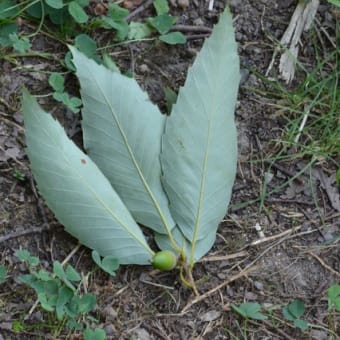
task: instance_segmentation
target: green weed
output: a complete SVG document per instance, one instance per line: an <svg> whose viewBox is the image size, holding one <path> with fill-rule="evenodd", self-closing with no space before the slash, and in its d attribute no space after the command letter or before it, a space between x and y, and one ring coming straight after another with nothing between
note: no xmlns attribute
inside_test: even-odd
<svg viewBox="0 0 340 340"><path fill-rule="evenodd" d="M64 104L67 108L71 110L72 112L77 113L80 111L80 107L82 104L82 100L76 97L71 97L68 93L64 91L64 77L59 73L52 73L49 78L49 83L54 90L53 97L56 100Z"/></svg>
<svg viewBox="0 0 340 340"><path fill-rule="evenodd" d="M283 315L286 320L293 322L294 326L302 330L302 331L306 330L309 326L307 322L301 319L301 317L305 312L305 307L304 303L300 300L294 300L289 304L282 309Z"/></svg>
<svg viewBox="0 0 340 340"><path fill-rule="evenodd" d="M4 283L6 279L7 273L7 269L4 265L0 265L0 284Z"/></svg>
<svg viewBox="0 0 340 340"><path fill-rule="evenodd" d="M169 14L169 8L167 0L157 0L152 3L157 16L148 18L143 22L136 22L128 20L129 11L113 2L103 7L103 14L96 16L92 16L88 15L88 11L89 0L28 0L17 3L13 0L4 0L0 5L0 46L5 47L10 47L22 54L29 51L31 47L30 39L44 29L49 37L64 42L81 34L86 34L96 28L100 28L114 32L114 41L119 42L127 40L138 40L155 35L159 40L169 44L182 44L186 42L185 36L179 32L170 32L177 19ZM30 34L22 34L17 32L21 29L17 23L20 18L33 22L38 22L34 32Z"/></svg>
<svg viewBox="0 0 340 340"><path fill-rule="evenodd" d="M81 294L80 290L82 278L80 274L69 264L64 266L58 261L53 262L53 271L49 272L44 269L40 268L40 261L38 257L33 256L26 250L17 250L15 254L18 258L26 264L30 274L20 275L19 278L20 282L32 288L37 295L38 301L40 305L45 311L55 315L59 325L56 329L56 335L60 334L65 325L70 330L84 331L83 335L85 339L105 339L105 332L100 329L91 329L89 324L98 321L90 315L94 311L96 304L96 299L94 295L90 293ZM104 258L101 262L104 269L112 275L114 275L114 270L118 268L118 263L113 263L112 259L108 259ZM17 321L15 331L19 332L27 326Z"/></svg>
<svg viewBox="0 0 340 340"><path fill-rule="evenodd" d="M283 327L287 321L293 325L294 327L302 332L304 332L311 328L320 329L336 338L336 333L333 319L329 319L329 327L327 328L321 325L313 324L303 320L303 316L305 313L306 308L304 302L298 299L295 299L284 307L275 306L264 309L260 304L252 302L243 303L237 306L232 304L230 306L232 311L241 316L244 320L241 324L236 320L236 326L242 337L242 339L248 339L248 335L252 332L249 327L249 323L257 323L262 322L274 329L278 329ZM333 285L328 290L328 307L329 315L340 307L340 285ZM239 339L241 338L228 329L224 330L234 339ZM276 311L281 310L281 316Z"/></svg>

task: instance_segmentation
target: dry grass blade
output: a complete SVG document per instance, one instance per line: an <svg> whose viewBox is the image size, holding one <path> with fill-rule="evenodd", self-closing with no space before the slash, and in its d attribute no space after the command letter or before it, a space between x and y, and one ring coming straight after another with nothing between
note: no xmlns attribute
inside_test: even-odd
<svg viewBox="0 0 340 340"><path fill-rule="evenodd" d="M237 274L231 277L212 289L201 295L197 297L192 300L182 309L181 314L183 314L187 312L192 306L205 299L216 292L232 282L237 280L244 276L245 276L258 269L259 269L259 266L255 266L251 267L248 267Z"/></svg>

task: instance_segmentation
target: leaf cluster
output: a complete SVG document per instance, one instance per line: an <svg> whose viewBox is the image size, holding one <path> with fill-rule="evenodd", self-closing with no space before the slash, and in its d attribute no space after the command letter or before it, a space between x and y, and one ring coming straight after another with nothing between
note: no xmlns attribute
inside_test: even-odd
<svg viewBox="0 0 340 340"><path fill-rule="evenodd" d="M85 11L85 7L89 5L89 0L70 0L72 1L64 0L44 0L37 2L33 2L26 8L25 12L34 18L38 19L43 20L48 17L53 24L63 26L70 23L74 22L78 24L83 24L87 22L89 18Z"/></svg>
<svg viewBox="0 0 340 340"><path fill-rule="evenodd" d="M157 106L153 105L135 80L108 69L71 47L72 63L81 86L84 145L87 155L71 142L58 122L44 112L30 95L24 90L23 108L26 130L26 139L31 166L40 191L49 206L66 229L82 243L95 250L102 256L111 256L122 264L151 264L155 254L148 244L137 222L149 228L154 232L156 243L161 250L170 250L176 254L170 259L163 252L161 258L170 265L156 264L160 267L173 268L173 259L178 259L180 268L191 270L195 262L210 250L215 240L217 227L225 214L236 172L237 154L236 130L234 122L234 114L239 78L239 64L230 13L226 10L222 15L211 36L205 43L189 73L184 87L180 89L177 101L168 117L161 114ZM65 90L61 76L54 76L52 84L57 93ZM110 260L99 260L95 253L94 261L103 268L115 264Z"/></svg>
<svg viewBox="0 0 340 340"><path fill-rule="evenodd" d="M49 83L54 90L53 97L56 100L64 104L67 108L71 110L72 112L77 113L80 111L80 106L82 105L82 101L79 98L70 96L67 92L63 91L65 90L64 81L64 77L59 73L52 73L49 78Z"/></svg>
<svg viewBox="0 0 340 340"><path fill-rule="evenodd" d="M31 46L28 36L18 34L18 26L15 20L21 16L27 16L34 20L40 20L38 31L47 18L52 24L57 25L60 29L60 33L64 36L78 36L80 29L83 36L88 31L98 27L115 32L114 41L122 41L128 39L139 40L150 36L155 33L160 34L159 39L168 44L182 44L186 42L185 36L179 32L168 32L178 19L168 14L169 8L167 0L156 0L153 5L158 16L147 18L145 22L128 22L127 18L129 11L114 3L108 5L106 13L97 17L90 18L86 12L86 8L89 4L89 0L48 0L38 1L30 0L21 4L17 4L14 0L3 0L0 5L0 46L7 47L11 47L20 53L24 53L30 50ZM83 52L90 51L85 48Z"/></svg>
<svg viewBox="0 0 340 340"><path fill-rule="evenodd" d="M305 310L305 306L303 302L303 301L296 299L289 304L285 307L282 310L284 318L287 320L292 321L295 326L303 331L307 329L310 325L305 321L300 318L304 314Z"/></svg>
<svg viewBox="0 0 340 340"><path fill-rule="evenodd" d="M29 274L19 275L19 281L33 289L37 295L41 307L47 312L54 313L59 321L65 321L69 329L83 330L84 326L84 322L78 320L86 320L86 323L96 321L96 320L88 314L94 310L96 305L96 298L92 293L80 294L78 287L81 281L81 275L69 263L65 267L58 261L53 262L53 272L46 271L45 269L39 268L40 262L39 258L33 256L26 250L16 250L15 255L26 264L29 270ZM92 330L88 326L85 332L89 335L93 332L100 334L104 331L98 330L99 331Z"/></svg>

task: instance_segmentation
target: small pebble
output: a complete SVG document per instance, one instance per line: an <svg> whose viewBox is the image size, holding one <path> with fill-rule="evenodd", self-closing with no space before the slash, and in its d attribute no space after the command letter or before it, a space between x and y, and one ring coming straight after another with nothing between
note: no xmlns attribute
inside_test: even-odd
<svg viewBox="0 0 340 340"><path fill-rule="evenodd" d="M151 337L149 333L143 328L137 328L134 332L136 337L137 337L138 340L151 340Z"/></svg>
<svg viewBox="0 0 340 340"><path fill-rule="evenodd" d="M103 311L103 314L104 312L106 318L105 318L107 322L110 322L116 320L117 316L118 315L116 310L115 310L110 306L106 306Z"/></svg>
<svg viewBox="0 0 340 340"><path fill-rule="evenodd" d="M242 85L248 80L249 76L250 73L248 69L242 68L240 71L241 78L240 81L240 85Z"/></svg>
<svg viewBox="0 0 340 340"><path fill-rule="evenodd" d="M141 73L146 73L150 71L149 67L145 64L141 64L139 67Z"/></svg>
<svg viewBox="0 0 340 340"><path fill-rule="evenodd" d="M193 22L195 26L204 26L204 20L203 22L202 18L198 18L193 21Z"/></svg>
<svg viewBox="0 0 340 340"><path fill-rule="evenodd" d="M94 12L96 16L100 16L105 14L106 13L106 9L104 5L101 3L97 3L94 9Z"/></svg>
<svg viewBox="0 0 340 340"><path fill-rule="evenodd" d="M117 330L115 328L112 324L108 324L110 325L106 325L104 329L106 334L106 336L113 336L117 334Z"/></svg>
<svg viewBox="0 0 340 340"><path fill-rule="evenodd" d="M257 290L262 291L263 291L264 288L263 283L256 281L254 281L254 285Z"/></svg>
<svg viewBox="0 0 340 340"><path fill-rule="evenodd" d="M184 9L188 8L190 3L189 4L189 0L178 0L177 3L178 1L178 6L183 9Z"/></svg>
<svg viewBox="0 0 340 340"><path fill-rule="evenodd" d="M245 292L245 295L244 296L246 300L251 301L256 301L258 297L257 295L251 292Z"/></svg>
<svg viewBox="0 0 340 340"><path fill-rule="evenodd" d="M221 316L221 312L214 310L212 310L205 313L199 317L201 321L205 322L209 322L213 321L217 319Z"/></svg>

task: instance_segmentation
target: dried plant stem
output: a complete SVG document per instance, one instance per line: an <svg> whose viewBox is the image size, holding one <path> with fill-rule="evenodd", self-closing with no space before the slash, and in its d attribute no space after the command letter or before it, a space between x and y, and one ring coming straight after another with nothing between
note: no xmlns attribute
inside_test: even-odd
<svg viewBox="0 0 340 340"><path fill-rule="evenodd" d="M182 309L181 314L183 314L189 310L192 306L201 301L205 299L209 296L221 289L232 282L239 279L240 278L247 275L253 271L254 271L260 267L258 266L255 266L251 267L246 267L246 268L235 275L226 280L219 285L210 290L202 295L198 296L194 299L192 300Z"/></svg>

